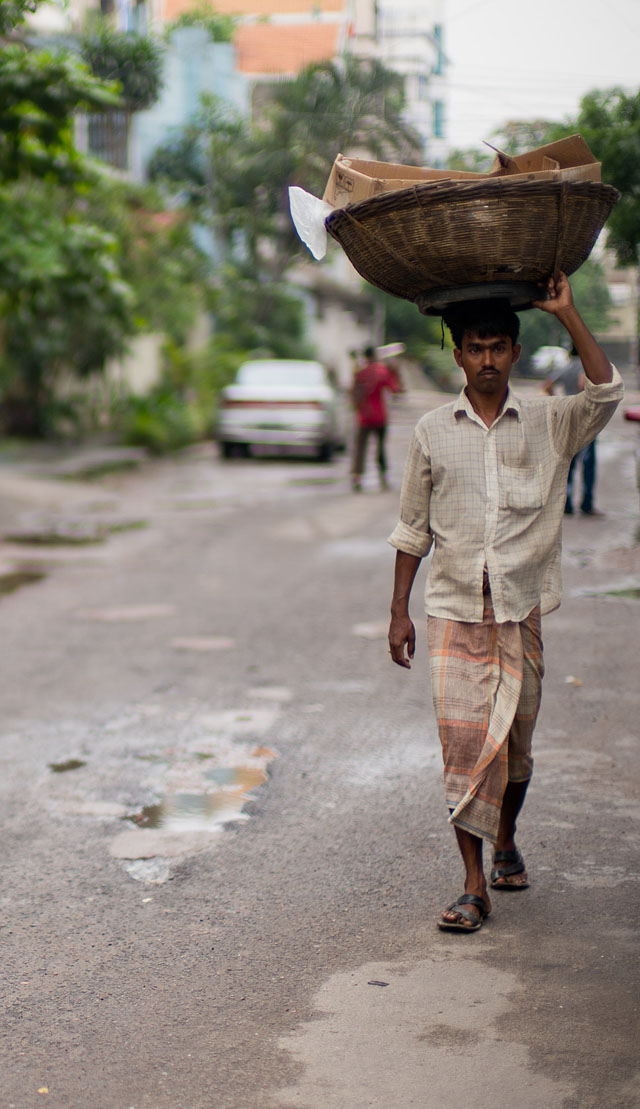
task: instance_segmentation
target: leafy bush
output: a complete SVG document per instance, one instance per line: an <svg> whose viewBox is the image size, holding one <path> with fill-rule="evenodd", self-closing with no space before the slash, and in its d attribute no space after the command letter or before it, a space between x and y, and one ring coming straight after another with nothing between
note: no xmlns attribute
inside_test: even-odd
<svg viewBox="0 0 640 1109"><path fill-rule="evenodd" d="M202 0L198 4L183 12L169 25L167 32L169 36L174 30L186 27L195 27L205 30L213 42L219 42L228 43L232 42L238 21L237 17L216 12L211 5Z"/></svg>
<svg viewBox="0 0 640 1109"><path fill-rule="evenodd" d="M218 395L221 389L233 379L239 365L246 357L246 351L231 347L225 340L214 337L206 347L196 352L188 352L170 340L165 346L162 381L144 397L126 397L117 403L114 420L124 444L142 446L157 454L179 449L207 438L212 432Z"/></svg>
<svg viewBox="0 0 640 1109"><path fill-rule="evenodd" d="M80 41L81 54L94 76L109 82L117 81L120 85L122 98L128 111L140 110L148 107L156 101L162 88L163 52L161 44L148 36L130 32L115 31L107 23L101 23L96 30L83 37Z"/></svg>

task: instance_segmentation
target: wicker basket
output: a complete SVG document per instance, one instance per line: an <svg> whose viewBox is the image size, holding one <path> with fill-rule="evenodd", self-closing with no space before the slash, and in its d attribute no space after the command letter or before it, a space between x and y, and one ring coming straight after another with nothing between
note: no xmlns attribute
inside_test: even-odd
<svg viewBox="0 0 640 1109"><path fill-rule="evenodd" d="M341 246L358 272L370 283L394 295L415 302L424 314L440 314L448 304L476 297L506 296L516 308L528 307L532 298L540 298L539 285L561 270L569 275L579 268L591 252L598 235L620 195L612 186L588 182L577 183L552 181L511 182L506 177L476 182L445 181L424 183L385 194L334 211L326 220L326 229Z"/></svg>

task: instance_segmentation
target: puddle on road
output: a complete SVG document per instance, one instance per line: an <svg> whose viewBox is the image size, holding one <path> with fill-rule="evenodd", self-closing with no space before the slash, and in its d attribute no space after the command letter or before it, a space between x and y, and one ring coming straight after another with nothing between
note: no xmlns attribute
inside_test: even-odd
<svg viewBox="0 0 640 1109"><path fill-rule="evenodd" d="M56 763L49 763L48 766L51 771L55 773L63 773L81 768L87 765L86 761L76 758L71 758L65 761Z"/></svg>
<svg viewBox="0 0 640 1109"><path fill-rule="evenodd" d="M71 481L98 481L104 477L136 470L140 467L143 457L126 457L118 459L108 459L98 463L76 468L68 472L60 471L55 475L56 480Z"/></svg>
<svg viewBox="0 0 640 1109"><path fill-rule="evenodd" d="M146 604L116 606L99 609L82 610L76 614L79 618L108 623L134 622L170 616L175 612L175 606L159 603L157 604Z"/></svg>
<svg viewBox="0 0 640 1109"><path fill-rule="evenodd" d="M278 754L268 747L258 746L245 750L236 765L219 761L212 766L209 760L218 758L218 752L209 753L203 748L182 753L180 758L168 757L165 771L152 787L156 792L156 800L135 810L121 814L125 827L109 845L110 854L124 863L128 873L136 880L161 884L170 876L170 861L207 848L229 823L246 823L251 815L244 811L246 805L255 800L255 792L269 781L267 766Z"/></svg>
<svg viewBox="0 0 640 1109"><path fill-rule="evenodd" d="M256 788L268 781L268 775L265 770L259 768L243 767L215 768L206 772L205 777L222 787L228 787L247 792Z"/></svg>
<svg viewBox="0 0 640 1109"><path fill-rule="evenodd" d="M580 595L591 597L617 597L627 599L640 600L640 586L630 585L614 589L608 589L592 590L584 592Z"/></svg>
<svg viewBox="0 0 640 1109"><path fill-rule="evenodd" d="M207 511L220 508L220 500L212 497L195 497L178 499L167 502L169 508L178 511Z"/></svg>
<svg viewBox="0 0 640 1109"><path fill-rule="evenodd" d="M179 637L171 640L171 645L174 649L184 651L210 651L225 650L235 648L236 640L228 637L214 636L192 636L190 637Z"/></svg>
<svg viewBox="0 0 640 1109"><path fill-rule="evenodd" d="M110 523L99 523L84 521L62 522L47 529L9 534L3 536L6 542L18 545L33 546L84 546L102 544L111 535L127 531L145 529L149 523L143 519Z"/></svg>
<svg viewBox="0 0 640 1109"><path fill-rule="evenodd" d="M203 777L223 788L213 792L181 792L167 796L160 801L146 806L136 813L126 816L127 820L139 828L178 832L189 831L213 831L230 822L248 820L248 815L243 812L243 806L251 799L250 792L269 781L266 770L255 767L222 767L208 770Z"/></svg>
<svg viewBox="0 0 640 1109"><path fill-rule="evenodd" d="M44 579L47 575L43 572L32 570L20 570L0 574L0 597L7 595L27 585L34 584Z"/></svg>

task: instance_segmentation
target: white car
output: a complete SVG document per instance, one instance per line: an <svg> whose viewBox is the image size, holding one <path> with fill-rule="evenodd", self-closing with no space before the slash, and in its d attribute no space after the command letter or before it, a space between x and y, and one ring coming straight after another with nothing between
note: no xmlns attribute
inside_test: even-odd
<svg viewBox="0 0 640 1109"><path fill-rule="evenodd" d="M531 358L531 365L536 374L540 376L545 376L549 371L565 369L570 359L569 353L565 348L558 346L541 346L535 352Z"/></svg>
<svg viewBox="0 0 640 1109"><path fill-rule="evenodd" d="M311 450L320 461L329 461L335 450L344 449L346 442L346 405L342 395L331 379L327 370L319 361L262 359L245 362L240 366L234 383L224 388L220 394L215 433L223 459L238 454L248 454L251 446L258 445L276 450L298 448L306 452Z"/></svg>

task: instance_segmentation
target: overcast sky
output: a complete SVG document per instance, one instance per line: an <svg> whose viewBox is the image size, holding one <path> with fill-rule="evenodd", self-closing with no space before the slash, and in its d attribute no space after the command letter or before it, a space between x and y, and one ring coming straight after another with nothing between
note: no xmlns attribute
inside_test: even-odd
<svg viewBox="0 0 640 1109"><path fill-rule="evenodd" d="M447 135L452 146L477 147L505 120L541 117L557 120L576 114L581 96L594 87L604 88L619 84L636 91L640 86L640 0L446 0L446 51L451 64L449 70L450 90Z"/></svg>

